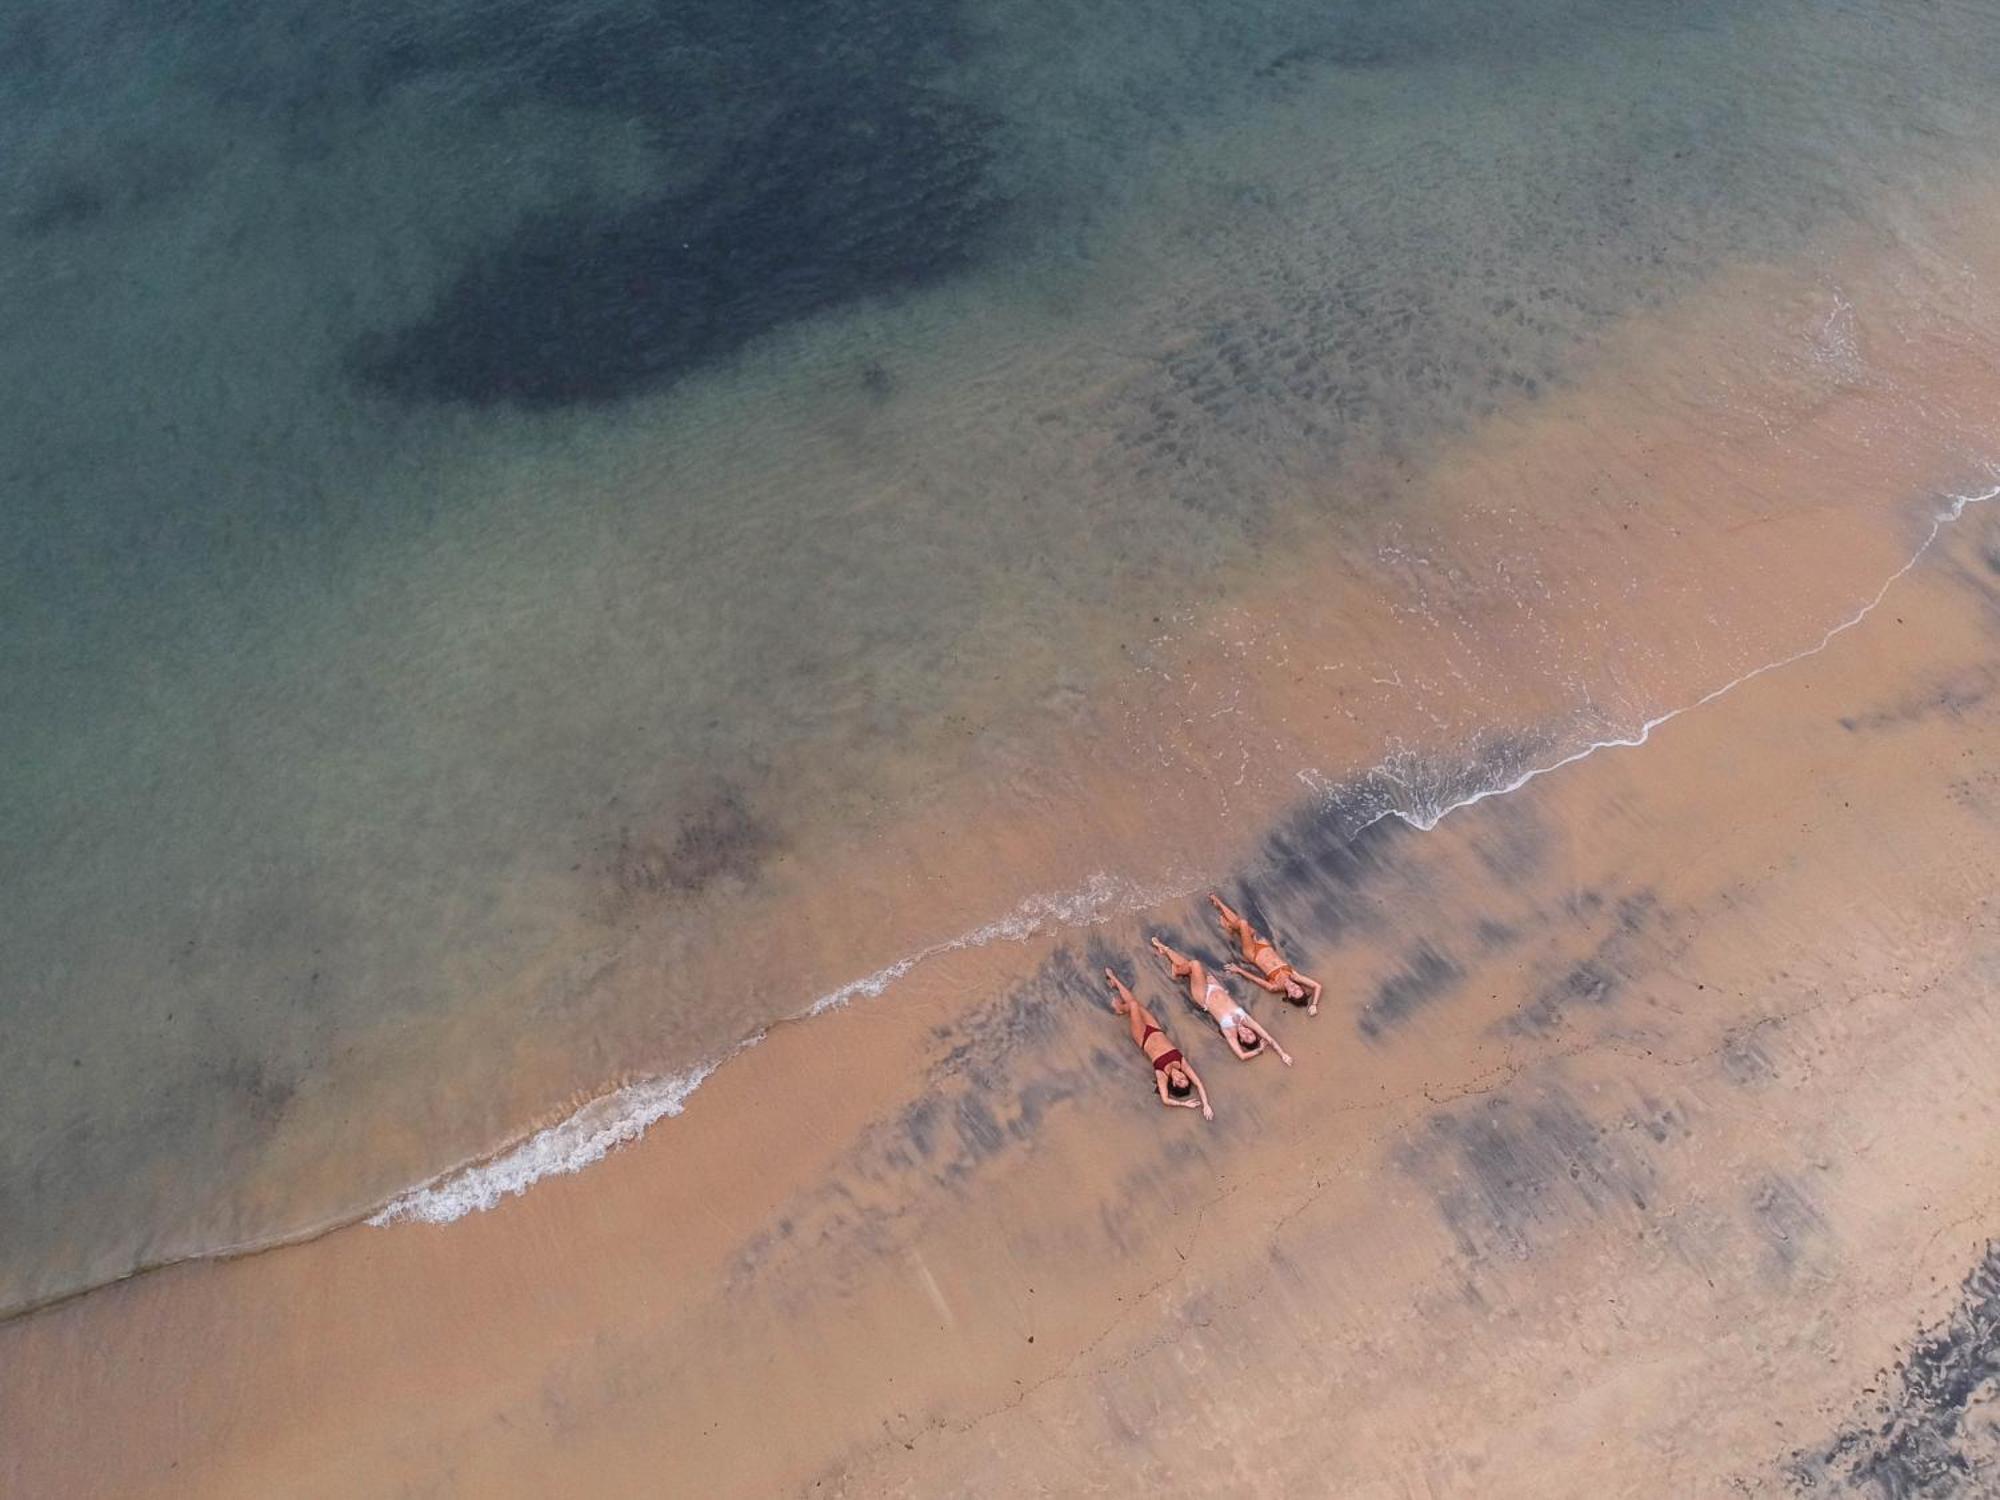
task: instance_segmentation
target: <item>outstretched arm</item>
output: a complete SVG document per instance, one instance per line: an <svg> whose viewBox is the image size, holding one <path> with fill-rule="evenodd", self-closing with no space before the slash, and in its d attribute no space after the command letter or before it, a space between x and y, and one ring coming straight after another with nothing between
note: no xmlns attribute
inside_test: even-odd
<svg viewBox="0 0 2000 1500"><path fill-rule="evenodd" d="M1301 987L1309 993L1309 1002L1307 1008L1307 1015L1316 1015L1324 988L1321 982L1295 972L1294 976Z"/></svg>
<svg viewBox="0 0 2000 1500"><path fill-rule="evenodd" d="M1276 994L1282 993L1284 988L1283 984L1272 980L1239 964L1232 962L1226 966L1226 971L1251 983L1269 993Z"/></svg>
<svg viewBox="0 0 2000 1500"><path fill-rule="evenodd" d="M1214 1117L1203 1082L1193 1067L1183 1064L1199 1100L1199 1106L1206 1120L1212 1121Z"/></svg>
<svg viewBox="0 0 2000 1500"><path fill-rule="evenodd" d="M1286 1066L1291 1066L1293 1061L1270 1032L1246 1012L1244 1021L1239 1023L1239 1027L1246 1026L1274 1050ZM1232 1046L1236 1040L1232 1037Z"/></svg>

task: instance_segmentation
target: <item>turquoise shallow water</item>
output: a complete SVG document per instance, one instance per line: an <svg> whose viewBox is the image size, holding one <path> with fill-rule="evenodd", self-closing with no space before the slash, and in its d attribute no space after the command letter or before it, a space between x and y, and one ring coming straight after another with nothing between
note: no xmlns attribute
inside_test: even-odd
<svg viewBox="0 0 2000 1500"><path fill-rule="evenodd" d="M151 19L114 4L17 5L0 27L0 569L0 935L0 1307L40 1299L157 1259L286 1233L369 1202L505 1134L509 1062L527 1034L596 1040L607 1074L636 1030L702 1057L769 1017L706 997L672 997L662 1017L623 1015L587 966L536 979L608 869L677 898L754 886L771 851L864 831L924 774L924 725L1108 590L1192 549L1226 582L1270 546L1397 502L1373 476L1411 469L1470 421L1563 384L1620 314L1666 302L1721 266L1797 256L1842 227L1894 232L1903 203L1985 169L2000 131L2000 22L1986 6L1584 3L956 5L834 0L779 4L206 5ZM279 1139L318 1165L299 1196L244 1190ZM532 998L444 1045L434 1024L513 987ZM365 1160L356 1116L409 1120L402 1157ZM1080 641L1064 686L1112 668Z"/></svg>

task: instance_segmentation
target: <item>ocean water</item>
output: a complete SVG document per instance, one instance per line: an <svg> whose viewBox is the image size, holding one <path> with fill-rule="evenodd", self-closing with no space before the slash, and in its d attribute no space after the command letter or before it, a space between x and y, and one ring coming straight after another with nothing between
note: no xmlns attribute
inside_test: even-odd
<svg viewBox="0 0 2000 1500"><path fill-rule="evenodd" d="M1434 0L1429 3L564 3L131 6L22 0L0 22L0 937L0 1310L33 1304L166 1259L281 1238L369 1210L610 1081L701 1068L778 1016L1013 908L1033 887L946 931L884 929L879 951L804 917L740 993L689 983L743 904L782 911L791 883L956 787L975 750L1033 764L1042 747L1100 731L1065 714L1130 672L1121 621L1161 633L1303 550L1338 554L1409 506L1427 462L1477 426L1584 379L1610 331L1736 267L1805 262L1842 235L1911 236L1915 207L1990 173L2000 139L2000 15L1981 5ZM1171 878L1162 868L1119 871L1129 894Z"/></svg>

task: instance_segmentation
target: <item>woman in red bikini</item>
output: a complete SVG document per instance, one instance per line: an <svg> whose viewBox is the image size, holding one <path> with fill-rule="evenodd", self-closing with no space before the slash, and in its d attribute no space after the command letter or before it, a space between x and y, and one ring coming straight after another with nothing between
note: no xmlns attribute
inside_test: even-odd
<svg viewBox="0 0 2000 1500"><path fill-rule="evenodd" d="M1320 982L1302 974L1281 958L1271 941L1259 933L1246 918L1233 910L1217 894L1211 893L1208 898L1219 914L1224 933L1235 940L1243 956L1262 971L1261 975L1232 962L1226 970L1273 994L1279 994L1294 1004L1305 1003L1307 1015L1316 1015L1323 987Z"/></svg>
<svg viewBox="0 0 2000 1500"><path fill-rule="evenodd" d="M1152 1064L1157 1092L1163 1105L1200 1109L1207 1121L1214 1118L1201 1080L1177 1048L1173 1047L1155 1018L1136 998L1111 969L1106 968L1105 978L1113 993L1112 1008L1114 1013L1128 1017L1132 1038Z"/></svg>

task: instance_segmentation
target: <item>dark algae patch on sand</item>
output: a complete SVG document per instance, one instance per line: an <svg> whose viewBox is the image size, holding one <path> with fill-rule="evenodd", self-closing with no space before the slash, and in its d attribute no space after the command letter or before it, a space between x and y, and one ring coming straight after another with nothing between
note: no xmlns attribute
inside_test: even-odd
<svg viewBox="0 0 2000 1500"><path fill-rule="evenodd" d="M1638 1097L1621 1117L1602 1121L1592 1118L1559 1082L1549 1081L1539 1086L1511 1089L1466 1106L1438 1111L1397 1154L1399 1165L1430 1192L1463 1257L1474 1265L1523 1260L1574 1224L1612 1214L1648 1215L1662 1175L1655 1150L1676 1145L1689 1136L1688 1116L1677 1104Z"/></svg>
<svg viewBox="0 0 2000 1500"><path fill-rule="evenodd" d="M1464 978L1464 969L1427 940L1421 940L1412 948L1398 970L1379 982L1360 1012L1356 1023L1362 1034L1372 1040L1411 1017L1418 1010L1442 998Z"/></svg>
<svg viewBox="0 0 2000 1500"><path fill-rule="evenodd" d="M1823 1449L1794 1454L1786 1470L1793 1493L1846 1494L1877 1500L1902 1500L1906 1497L1983 1497L2000 1493L2000 1422L1996 1422L1995 1402L2000 1399L2000 1242L1991 1242L1962 1284L1957 1305L1941 1324L1920 1336L1867 1393L1873 1397Z"/></svg>

